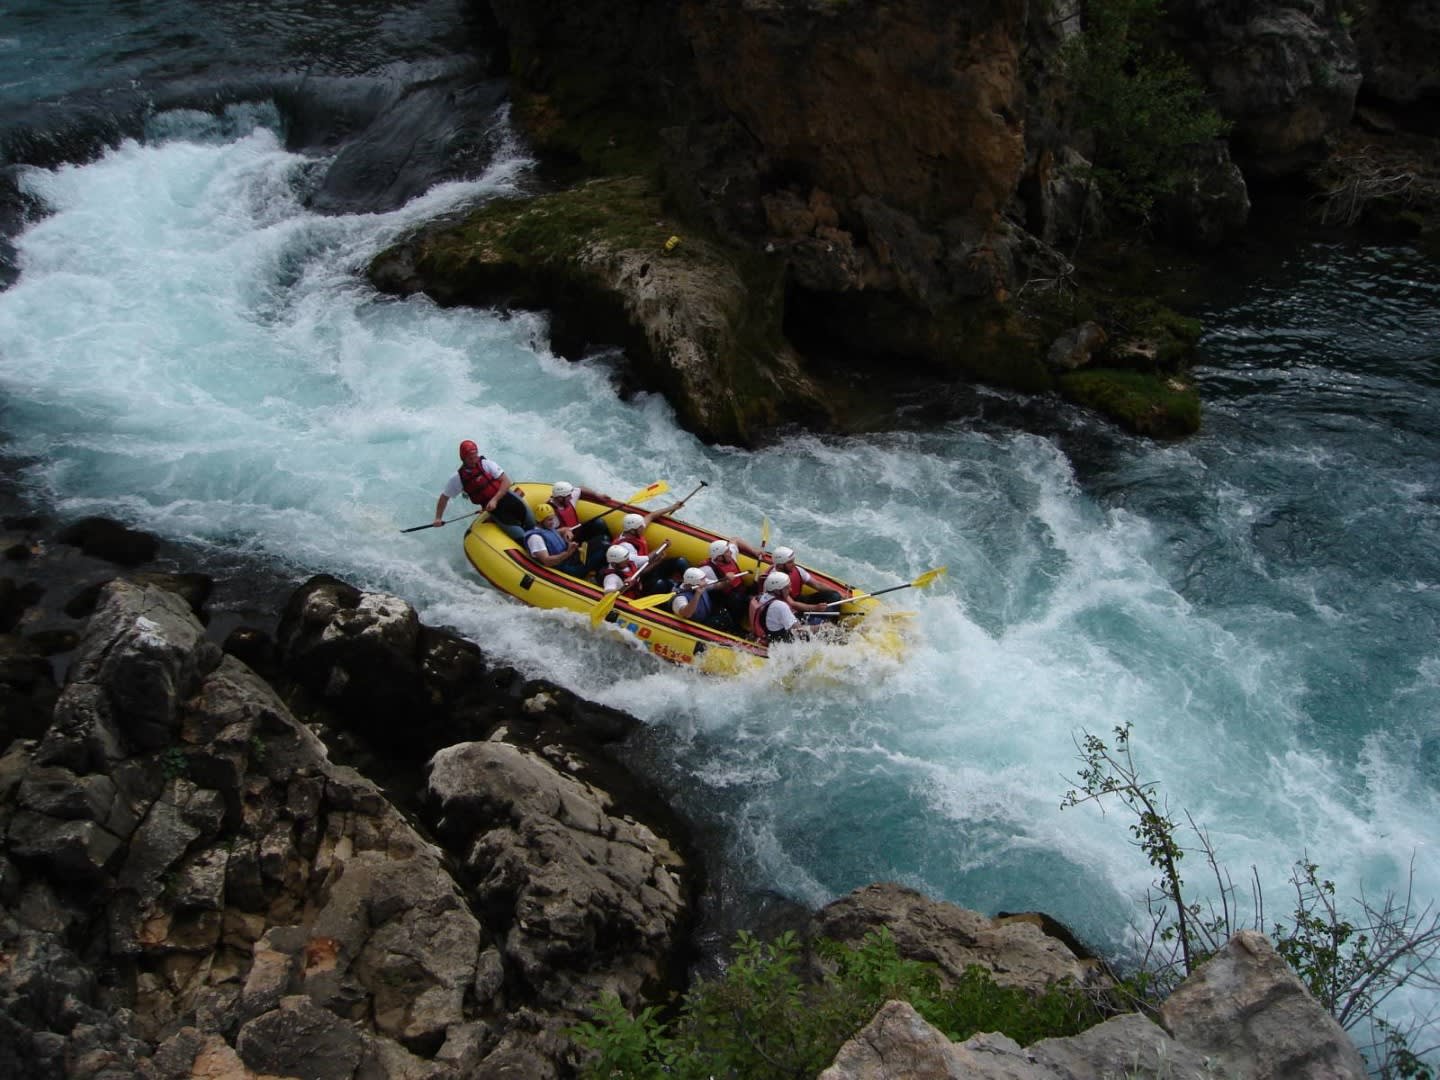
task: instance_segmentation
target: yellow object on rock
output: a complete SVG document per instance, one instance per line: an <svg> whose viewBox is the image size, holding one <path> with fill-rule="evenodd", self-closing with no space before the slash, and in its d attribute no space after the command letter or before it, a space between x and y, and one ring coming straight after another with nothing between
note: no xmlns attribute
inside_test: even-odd
<svg viewBox="0 0 1440 1080"><path fill-rule="evenodd" d="M672 234L663 245L663 251L668 254L674 250L681 242L680 237Z"/></svg>

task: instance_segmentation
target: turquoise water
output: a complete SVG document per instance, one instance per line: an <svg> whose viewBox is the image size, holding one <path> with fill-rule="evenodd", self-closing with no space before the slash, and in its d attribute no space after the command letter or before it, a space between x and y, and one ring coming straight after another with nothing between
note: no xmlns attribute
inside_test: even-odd
<svg viewBox="0 0 1440 1080"><path fill-rule="evenodd" d="M144 133L87 164L20 169L19 184L46 211L17 238L19 280L0 296L0 425L31 489L66 517L105 512L216 554L241 550L295 577L322 570L409 598L428 621L453 625L499 659L640 715L650 728L642 760L684 808L721 837L736 867L729 900L771 891L814 906L868 881L892 878L980 911L1046 909L1107 950L1125 947L1131 902L1152 879L1119 814L1059 807L1077 769L1076 738L1131 722L1144 773L1205 826L1238 880L1255 866L1274 913L1292 860L1308 853L1348 896L1405 887L1411 869L1420 898L1440 896L1440 635L1440 268L1403 249L1310 245L1244 268L1205 313L1205 432L1173 447L1122 437L1082 414L1062 410L1048 435L964 423L856 438L797 436L758 452L700 446L655 397L621 402L606 357L573 365L549 354L543 316L455 310L376 296L362 280L366 261L408 226L521 184L529 164L497 115L495 159L472 180L442 185L393 213L321 217L304 209L303 191L324 162L285 151L277 115L258 104L216 115L153 114ZM621 495L661 478L678 491L710 482L690 506L697 521L755 539L766 515L776 542L860 585L880 589L946 564L941 583L893 597L916 617L917 645L894 662L830 647L824 681L805 677L803 651L737 683L709 682L591 633L578 617L522 609L479 583L462 558L459 528L401 535L428 519L462 437L473 437L515 477L565 478ZM1397 1016L1429 1007L1407 998Z"/></svg>

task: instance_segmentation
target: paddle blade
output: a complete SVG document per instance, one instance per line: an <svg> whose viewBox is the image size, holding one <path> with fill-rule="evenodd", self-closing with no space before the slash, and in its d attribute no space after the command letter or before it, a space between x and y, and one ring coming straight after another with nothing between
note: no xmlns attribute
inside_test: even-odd
<svg viewBox="0 0 1440 1080"><path fill-rule="evenodd" d="M760 535L760 547L762 550L767 548L770 540L770 524L768 516L762 516Z"/></svg>
<svg viewBox="0 0 1440 1080"><path fill-rule="evenodd" d="M660 606L673 599L676 594L670 593L650 595L635 600L630 603L631 608L638 610L648 610Z"/></svg>
<svg viewBox="0 0 1440 1080"><path fill-rule="evenodd" d="M598 628L605 620L614 607L619 594L613 591L607 593L595 604L590 613L589 619L592 628Z"/></svg>
<svg viewBox="0 0 1440 1080"><path fill-rule="evenodd" d="M910 583L913 587L920 588L925 588L939 578L947 574L948 566L940 566L924 573L919 576Z"/></svg>
<svg viewBox="0 0 1440 1080"><path fill-rule="evenodd" d="M639 504L656 497L669 491L669 484L662 480L653 483L629 496L625 501L628 504Z"/></svg>

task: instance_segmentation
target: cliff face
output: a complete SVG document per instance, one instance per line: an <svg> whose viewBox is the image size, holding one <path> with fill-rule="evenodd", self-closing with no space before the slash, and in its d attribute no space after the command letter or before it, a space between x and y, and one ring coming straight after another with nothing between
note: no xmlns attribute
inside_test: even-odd
<svg viewBox="0 0 1440 1080"><path fill-rule="evenodd" d="M835 416L843 410L816 407L814 385L853 366L965 377L1030 392L1057 391L1101 408L1134 430L1172 434L1193 430L1199 407L1174 362L1150 362L1162 350L1124 314L1135 298L1086 280L1076 303L1074 252L1139 225L1197 247L1215 248L1244 227L1250 209L1246 181L1292 180L1322 160L1352 117L1365 61L1399 95L1422 63L1403 49L1404 26L1433 26L1430 0L1388 0L1370 12L1347 9L1345 0L1169 0L1159 24L1115 1L987 0L961 5L935 0L637 0L578 6L548 0L489 0L487 9L508 45L517 116L561 181L600 174L654 178L678 230L745 252L769 287L748 289L764 308L764 333L727 337L721 347L681 356L632 298L618 301L632 315L629 336L649 342L635 366L704 437L754 443L770 420ZM1229 128L1229 136L1189 147L1184 161L1161 145L1165 133L1137 136L1139 171L1137 210L1114 185L1102 195L1091 172L1098 146L1115 155L1116 134L1083 127L1084 79L1066 68L1065 45L1079 34L1105 63L1119 58L1106 96L1124 98L1125 71L1167 69L1166 50L1181 53ZM781 387L763 403L727 400L720 412L698 403L692 371L710 370L717 385L752 384L779 339L795 395ZM1045 357L1056 340L1092 319L1107 332L1084 359L1103 392L1081 396ZM1169 388L1186 395L1182 420L1140 427L1131 415L1174 410L1161 400ZM1116 408L1116 369L1144 383L1134 407ZM438 296L447 284L416 280L410 286ZM642 267L654 249L642 246L632 252ZM540 305L562 309L562 289ZM1124 32L1104 38L1103 28L1118 21ZM1133 76L1142 98L1154 85Z"/></svg>
<svg viewBox="0 0 1440 1080"><path fill-rule="evenodd" d="M747 138L726 140L733 127L701 124L687 129L679 171L691 189L724 203L731 224L785 246L802 279L814 287L897 289L930 306L956 297L987 297L1003 290L1007 273L994 252L997 234L1008 234L1000 219L1024 169L1023 96L1019 56L1025 25L1024 0L961 5L925 0L870 4L752 0L728 4L686 4L680 25L693 52L698 87ZM694 163L713 160L725 141L750 158L749 183L734 191L735 175L721 177L725 192Z"/></svg>

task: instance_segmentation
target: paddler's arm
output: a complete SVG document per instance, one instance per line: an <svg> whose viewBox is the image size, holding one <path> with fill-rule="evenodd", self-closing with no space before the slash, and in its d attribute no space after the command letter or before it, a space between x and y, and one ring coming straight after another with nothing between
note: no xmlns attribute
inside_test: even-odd
<svg viewBox="0 0 1440 1080"><path fill-rule="evenodd" d="M485 504L485 510L493 512L499 502L511 488L511 482L507 473L502 471L499 477L499 488L495 495Z"/></svg>
<svg viewBox="0 0 1440 1080"><path fill-rule="evenodd" d="M684 599L683 595L677 595L673 609L675 614L680 617L689 619L693 617L702 594L710 589L716 582L708 581L696 589L688 600Z"/></svg>
<svg viewBox="0 0 1440 1080"><path fill-rule="evenodd" d="M684 506L684 500L680 500L667 507L654 511L644 515L645 526L649 526L656 518L661 517L669 516Z"/></svg>
<svg viewBox="0 0 1440 1080"><path fill-rule="evenodd" d="M438 498L435 510L434 526L438 527L444 524L444 512L449 502L449 498L446 494L442 493Z"/></svg>

